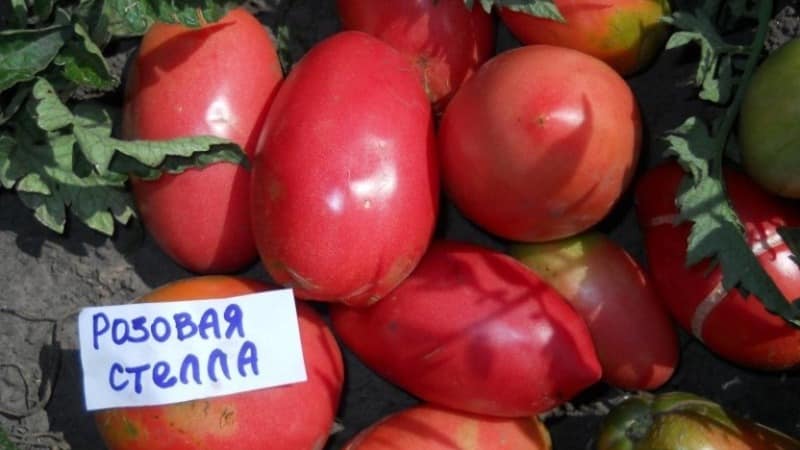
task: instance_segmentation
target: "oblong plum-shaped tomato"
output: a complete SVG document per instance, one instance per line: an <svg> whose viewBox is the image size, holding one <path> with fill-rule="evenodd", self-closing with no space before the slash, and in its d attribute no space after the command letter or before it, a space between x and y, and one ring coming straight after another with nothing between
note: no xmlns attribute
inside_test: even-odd
<svg viewBox="0 0 800 450"><path fill-rule="evenodd" d="M494 51L495 29L494 19L476 3L470 11L461 0L337 0L338 12L344 28L363 31L376 36L390 44L406 56L419 71L424 88L437 111L443 109L449 99L465 80L474 74L478 67L490 57Z"/></svg>
<svg viewBox="0 0 800 450"><path fill-rule="evenodd" d="M308 380L304 382L230 395L166 405L102 410L94 414L102 438L109 450L208 450L231 449L319 450L328 439L338 406L344 379L343 361L338 345L323 319L309 306L298 302L297 307L300 335ZM232 297L267 290L271 287L257 281L227 276L205 276L181 280L160 287L140 299L146 302L170 301Z"/></svg>
<svg viewBox="0 0 800 450"><path fill-rule="evenodd" d="M243 9L234 9L218 22L198 28L159 23L153 25L143 38L137 55L131 64L124 101L122 133L126 139L158 140L198 135L213 135L229 139L241 146L248 156L252 156L265 116L282 75L274 43L259 21ZM228 272L238 270L255 261L257 255L250 225L249 204L250 172L243 167L228 163L218 163L200 170L194 169L175 175L166 174L154 181L132 180L132 191L143 223L163 251L182 266L199 273Z"/></svg>
<svg viewBox="0 0 800 450"><path fill-rule="evenodd" d="M555 0L554 2L565 19L564 23L519 12L515 12L506 7L499 8L500 17L515 37L526 44L546 44L572 48L599 58L613 67L622 75L629 75L643 68L653 60L661 50L668 36L668 26L661 18L670 13L669 0Z"/></svg>
<svg viewBox="0 0 800 450"><path fill-rule="evenodd" d="M426 450L449 450L458 449L481 450L548 450L552 448L548 430L538 418L501 418L465 413L427 404L422 404L388 416L362 431L343 447L343 450L392 450L403 449Z"/></svg>
<svg viewBox="0 0 800 450"><path fill-rule="evenodd" d="M642 177L636 188L636 205L639 221L644 231L647 256L654 286L678 323L723 358L748 367L771 370L782 370L800 365L800 331L765 309L762 303L752 295L745 298L737 288L727 292L722 285L722 276L719 267L709 267L709 261L703 261L691 267L686 268L687 242L691 227L690 223L675 225L678 220L675 198L684 173L677 163L671 162L652 169ZM747 241L762 266L787 299L800 298L800 270L789 249L777 233L779 226L800 226L800 215L795 208L764 191L748 177L728 166L725 170L725 185L733 207L746 229Z"/></svg>
<svg viewBox="0 0 800 450"><path fill-rule="evenodd" d="M437 217L439 186L430 102L404 57L386 43L363 32L345 31L321 41L298 62L283 84L268 115L253 166L252 215L257 246L265 268L276 282L292 286L299 297L362 305L377 301L411 272L428 246Z"/></svg>
<svg viewBox="0 0 800 450"><path fill-rule="evenodd" d="M667 392L656 395L641 393L629 398L615 407L604 419L597 441L597 450L786 450L800 450L800 442L774 429L731 413L718 404L694 394L682 392Z"/></svg>
<svg viewBox="0 0 800 450"><path fill-rule="evenodd" d="M526 417L548 410L570 399L579 392L600 379L601 370L586 324L562 296L523 265L509 256L473 245L448 242L435 242L412 274L384 299L368 308L358 308L336 305L331 310L333 328L342 341L368 366L387 379L423 400L466 412L507 417Z"/></svg>
<svg viewBox="0 0 800 450"><path fill-rule="evenodd" d="M640 148L641 132L640 115L633 93L625 81L607 65L592 57L568 48L546 46L526 46L501 53L483 65L477 74L465 83L448 105L440 125L439 140L444 185L450 197L465 216L492 233L510 239L529 242L545 241L574 235L591 227L607 214L627 186L634 171Z"/></svg>
<svg viewBox="0 0 800 450"><path fill-rule="evenodd" d="M567 239L539 244L520 244L512 247L511 254L532 269L566 298L586 321L592 336L603 371L603 381L620 388L632 390L654 389L664 384L672 375L676 367L679 355L677 334L668 312L657 295L649 278L632 257L620 246L604 235L596 232L590 232Z"/></svg>

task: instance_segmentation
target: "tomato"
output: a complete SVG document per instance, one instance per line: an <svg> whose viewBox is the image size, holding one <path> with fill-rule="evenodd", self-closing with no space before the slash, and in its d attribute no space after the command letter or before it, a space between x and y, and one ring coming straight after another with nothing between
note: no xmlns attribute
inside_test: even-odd
<svg viewBox="0 0 800 450"><path fill-rule="evenodd" d="M654 389L664 384L672 375L677 365L679 352L677 334L668 313L657 296L650 280L637 263L624 249L603 234L591 232L559 241L537 244L520 244L512 247L511 254L532 269L566 298L586 321L594 341L603 371L603 378L607 383L628 390Z"/></svg>
<svg viewBox="0 0 800 450"><path fill-rule="evenodd" d="M500 17L515 37L526 44L545 44L562 46L575 49L599 58L609 64L622 75L628 75L640 70L652 61L662 49L668 35L668 26L660 19L671 12L668 0L554 0L555 4L559 9L567 23L561 23L553 20L535 17L528 14L512 11L505 7L499 9Z"/></svg>
<svg viewBox="0 0 800 450"><path fill-rule="evenodd" d="M430 248L414 272L384 299L368 308L358 308L336 305L331 310L332 325L338 336L365 364L390 381L423 400L466 412L507 417L526 417L548 410L570 399L580 391L600 379L601 369L586 325L563 297L523 265L509 256L474 245L436 241Z"/></svg>
<svg viewBox="0 0 800 450"><path fill-rule="evenodd" d="M365 305L379 300L411 272L428 246L437 217L439 186L431 108L425 93L404 57L387 44L363 32L345 31L321 41L299 61L281 88L268 115L253 165L252 214L257 246L263 264L275 281L293 287L298 297Z"/></svg>
<svg viewBox="0 0 800 450"><path fill-rule="evenodd" d="M549 432L538 418L505 419L471 414L451 410L432 405L422 404L391 415L362 431L344 446L343 450L385 450L408 449L441 450L463 449L478 450L548 450L552 449Z"/></svg>
<svg viewBox="0 0 800 450"><path fill-rule="evenodd" d="M234 9L218 22L196 29L161 23L153 25L143 38L138 54L132 62L125 93L122 132L127 139L166 139L196 135L214 135L229 139L243 147L248 156L252 156L265 115L282 74L274 43L259 21L242 9ZM164 175L155 181L132 180L132 190L142 221L162 250L178 263L192 271L203 273L228 272L238 270L255 261L257 255L250 225L249 206L250 172L243 167L228 163L218 163L200 170L189 170L179 175Z"/></svg>
<svg viewBox="0 0 800 450"><path fill-rule="evenodd" d="M743 164L747 172L751 176L764 188L778 195L800 199L800 155L796 150L800 145L800 107L796 100L800 94L800 38L786 43L772 54L759 66L745 91L739 122L739 134Z"/></svg>
<svg viewBox="0 0 800 450"><path fill-rule="evenodd" d="M338 12L344 28L363 31L379 37L401 51L412 63L419 72L424 88L437 110L442 110L453 93L494 53L495 20L477 4L469 11L462 0L337 0Z"/></svg>
<svg viewBox="0 0 800 450"><path fill-rule="evenodd" d="M668 392L657 395L641 393L628 399L615 407L604 420L597 444L597 450L654 450L670 449L695 450L800 450L800 442L773 429L731 413L718 404L696 395L682 392Z"/></svg>
<svg viewBox="0 0 800 450"><path fill-rule="evenodd" d="M576 234L589 228L606 215L628 184L634 170L640 149L641 127L639 111L632 91L619 75L597 59L570 49L548 46L528 46L504 52L490 60L457 93L445 111L439 131L439 141L444 185L448 194L465 216L492 233L509 239L530 242L551 240Z"/></svg>
<svg viewBox="0 0 800 450"><path fill-rule="evenodd" d="M110 409L96 412L95 419L102 438L109 450L190 450L251 449L268 448L274 450L319 450L327 442L337 408L344 378L342 357L338 345L323 319L310 307L298 302L297 306L300 334L308 378L305 382L231 395L158 406ZM149 302L200 299L229 297L267 290L268 286L256 281L226 276L207 276L185 279L162 286L140 299Z"/></svg>
<svg viewBox="0 0 800 450"><path fill-rule="evenodd" d="M766 310L760 301L752 295L745 296L737 289L726 291L721 284L722 276L719 268L709 266L710 261L703 261L691 267L686 267L686 246L691 227L690 223L675 224L677 220L675 197L684 173L677 163L668 163L652 169L643 176L636 188L637 213L645 235L645 248L655 287L678 323L722 357L744 366L770 370L782 370L800 365L800 331ZM787 299L800 298L800 270L791 253L776 231L779 226L800 226L800 213L792 206L767 193L746 176L728 167L725 172L725 184L734 209L745 226L747 240L761 265Z"/></svg>

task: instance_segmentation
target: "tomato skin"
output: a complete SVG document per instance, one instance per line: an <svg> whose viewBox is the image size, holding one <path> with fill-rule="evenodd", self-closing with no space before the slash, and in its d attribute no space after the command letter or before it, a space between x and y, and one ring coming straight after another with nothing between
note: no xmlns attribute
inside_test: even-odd
<svg viewBox="0 0 800 450"><path fill-rule="evenodd" d="M677 333L669 315L656 293L648 276L625 250L606 236L596 232L589 232L568 239L538 244L519 244L512 247L511 254L532 269L566 298L586 321L593 338L603 371L603 380L614 386L630 390L648 390L660 387L673 375L679 356Z"/></svg>
<svg viewBox="0 0 800 450"><path fill-rule="evenodd" d="M337 9L344 28L363 31L378 37L395 47L408 58L419 72L424 87L436 110L442 110L450 98L466 79L472 76L480 65L492 55L494 50L495 26L493 18L476 3L470 12L461 0L337 0Z"/></svg>
<svg viewBox="0 0 800 450"><path fill-rule="evenodd" d="M338 345L323 319L309 306L298 302L297 306L300 334L308 378L306 382L219 397L167 405L103 410L95 413L95 420L102 438L109 450L208 450L269 448L275 450L318 450L327 441L338 405L344 378L343 360ZM150 302L232 297L267 290L272 288L258 281L226 276L203 276L176 281L155 290L139 300Z"/></svg>
<svg viewBox="0 0 800 450"><path fill-rule="evenodd" d="M489 61L459 90L446 109L439 129L439 143L444 184L448 194L465 216L492 233L509 239L530 242L546 241L574 235L589 228L605 216L627 186L634 171L640 148L641 136L641 121L637 104L630 88L620 76L599 60L570 49L548 46L526 46L501 53Z"/></svg>
<svg viewBox="0 0 800 450"><path fill-rule="evenodd" d="M778 195L798 199L800 194L800 155L796 150L800 144L800 109L796 100L800 94L800 38L788 42L769 56L758 68L746 89L739 120L739 134L743 164L747 173L764 188Z"/></svg>
<svg viewBox="0 0 800 450"><path fill-rule="evenodd" d="M341 339L365 364L390 381L423 400L462 411L504 417L527 417L553 408L600 379L601 371L589 333L584 322L561 296L522 264L506 255L473 245L438 241L433 244L413 273L384 299L368 308L356 308L336 304L331 310L332 328Z"/></svg>
<svg viewBox="0 0 800 450"><path fill-rule="evenodd" d="M241 146L248 156L252 156L265 115L282 76L275 45L258 20L242 9L234 9L218 22L195 30L172 24L154 24L144 37L137 56L133 61L126 86L123 114L122 133L126 139L167 139L197 135L214 135L232 140ZM180 265L199 273L218 273L238 270L253 262L257 256L250 226L249 207L250 172L243 167L228 163L218 163L200 170L194 169L175 175L165 175L154 181L132 180L132 190L142 221L161 249Z"/></svg>
<svg viewBox="0 0 800 450"><path fill-rule="evenodd" d="M645 248L655 287L678 323L723 358L748 367L769 370L783 370L800 365L800 331L789 325L781 318L767 311L754 296L743 297L737 289L723 294L715 307L712 301L712 292L722 282L720 268L710 268L707 260L686 268L686 244L691 228L689 223L673 226L677 211L674 200L684 173L676 163L668 163L650 170L642 177L636 188L637 215L645 234ZM734 208L745 226L748 243L752 246L757 244L769 248L758 256L758 260L786 298L793 299L800 297L800 270L792 258L792 253L782 241L773 242L778 227L800 225L800 215L791 206L768 194L745 175L731 168L725 168L725 183Z"/></svg>
<svg viewBox="0 0 800 450"><path fill-rule="evenodd" d="M561 23L553 20L535 17L524 13L512 11L504 7L499 9L500 17L515 37L526 44L543 44L563 46L589 54L606 62L622 75L629 75L642 69L656 57L663 47L668 35L668 26L660 19L671 12L668 0L554 0L555 4L559 9L567 23Z"/></svg>
<svg viewBox="0 0 800 450"><path fill-rule="evenodd" d="M264 266L276 282L292 286L299 297L361 305L376 302L408 275L420 259L432 236L438 209L439 183L430 105L416 77L401 54L382 41L362 32L345 30L321 42L305 55L286 79L268 115L253 166L252 213L257 245Z"/></svg>
<svg viewBox="0 0 800 450"><path fill-rule="evenodd" d="M422 404L388 416L359 433L344 446L342 450L395 450L399 448L407 449L442 450L462 449L481 450L548 450L552 448L548 430L538 418L505 419L459 412L428 404Z"/></svg>
<svg viewBox="0 0 800 450"><path fill-rule="evenodd" d="M630 398L615 407L604 420L597 443L597 450L657 450L670 449L695 450L800 450L800 442L769 427L731 414L718 404L696 395L682 392L667 392L656 395L641 393Z"/></svg>

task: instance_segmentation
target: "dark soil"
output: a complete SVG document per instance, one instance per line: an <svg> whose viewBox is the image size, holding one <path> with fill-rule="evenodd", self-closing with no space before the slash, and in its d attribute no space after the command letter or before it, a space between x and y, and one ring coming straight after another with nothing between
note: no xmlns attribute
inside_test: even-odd
<svg viewBox="0 0 800 450"><path fill-rule="evenodd" d="M76 341L75 314L83 306L125 303L161 284L192 275L171 262L137 224L122 229L110 240L73 221L63 237L45 230L11 192L0 191L0 326L0 424L23 449L49 448L90 450L103 449L90 414L85 413ZM766 424L791 435L800 436L800 375L795 372L762 373L737 367L718 358L695 339L681 335L682 356L678 371L662 390L685 390L710 398L738 414ZM695 55L690 51L665 51L652 67L629 80L640 102L647 131L641 167L648 167L660 160L664 147L659 136L680 124L689 115L705 111L706 106L695 100L695 91L688 85L693 75ZM345 350L348 375L339 418L342 429L333 436L328 449L338 449L350 436L383 416L415 403L415 399L377 377ZM331 1L296 1L251 1L251 6L266 25L289 23L294 31L287 58L295 60L316 42L339 29ZM546 416L556 449L590 449L604 411L625 393L599 384L566 406ZM641 237L633 215L632 201L628 194L600 227L644 263ZM503 249L503 243L483 233L463 219L451 205L446 204L442 212L441 235ZM772 49L799 33L798 2L781 2L768 45ZM518 45L501 27L499 45L500 49ZM257 264L242 274L266 280L265 272ZM127 56L133 47L129 45L117 50Z"/></svg>

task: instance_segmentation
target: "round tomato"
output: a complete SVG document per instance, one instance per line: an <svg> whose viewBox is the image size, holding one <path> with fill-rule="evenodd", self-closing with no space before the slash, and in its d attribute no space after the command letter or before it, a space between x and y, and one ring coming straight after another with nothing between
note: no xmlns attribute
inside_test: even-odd
<svg viewBox="0 0 800 450"><path fill-rule="evenodd" d="M542 422L536 418L505 419L459 412L432 405L423 404L399 412L385 418L361 432L346 445L342 450L384 450L411 449L438 450L466 449L475 450L548 450L552 448L549 433Z"/></svg>
<svg viewBox="0 0 800 450"><path fill-rule="evenodd" d="M722 285L722 275L719 267L711 267L707 260L690 267L686 266L687 245L691 224L687 222L679 224L675 198L684 173L677 163L671 162L650 170L641 179L636 188L637 213L645 236L645 247L654 286L678 323L722 357L748 367L771 370L781 370L800 366L800 331L769 311L752 294L746 297L737 289L726 291ZM800 270L791 252L776 231L778 227L800 225L800 213L792 206L767 193L745 175L729 167L725 171L725 184L734 209L745 227L747 241L761 265L787 299L800 299Z"/></svg>
<svg viewBox="0 0 800 450"><path fill-rule="evenodd" d="M364 305L379 300L411 272L426 249L433 232L438 208L439 184L431 106L417 78L402 55L386 43L363 32L345 31L321 41L297 63L281 88L268 115L253 164L252 215L257 246L265 268L276 282L292 286L299 297Z"/></svg>
<svg viewBox="0 0 800 450"><path fill-rule="evenodd" d="M464 215L492 233L510 239L530 242L551 240L576 234L592 226L606 215L628 184L634 171L640 148L641 128L639 111L632 91L623 79L608 66L595 58L568 48L538 45L522 47L502 53L487 62L458 92L447 107L440 126L439 140L445 190Z"/></svg>
<svg viewBox="0 0 800 450"><path fill-rule="evenodd" d="M384 299L368 308L358 308L336 305L330 310L334 330L342 340L365 364L390 381L426 401L466 412L507 417L527 417L546 411L568 400L600 379L601 370L586 324L562 296L523 265L509 256L473 245L448 242L435 242L412 274Z"/></svg>
<svg viewBox="0 0 800 450"><path fill-rule="evenodd" d="M794 198L800 198L800 154L797 150L800 146L800 105L797 100L800 95L800 38L787 43L772 54L759 66L745 91L739 122L739 134L743 164L747 172L764 188L778 195Z"/></svg>
<svg viewBox="0 0 800 450"><path fill-rule="evenodd" d="M319 450L328 439L337 409L344 378L342 359L338 345L323 319L310 307L298 302L297 307L300 334L308 378L305 382L230 395L167 405L103 410L94 415L102 438L109 450L203 450L236 449ZM268 286L256 281L226 276L206 276L177 281L159 288L140 299L146 302L170 301L229 297L267 290Z"/></svg>
<svg viewBox="0 0 800 450"><path fill-rule="evenodd" d="M668 25L660 19L671 12L668 0L554 0L566 23L512 11L506 7L500 8L500 15L503 21L517 38L525 44L547 44L572 48L599 58L612 66L622 75L632 74L650 63L661 50L668 35Z"/></svg>
<svg viewBox="0 0 800 450"><path fill-rule="evenodd" d="M214 135L232 140L252 156L264 118L282 74L274 43L259 21L242 9L234 9L218 22L194 29L176 25L158 23L153 25L143 38L137 55L132 62L125 93L122 133L128 139L156 140L198 135ZM154 181L132 180L132 190L142 221L162 250L178 263L194 272L211 273L235 271L253 262L257 255L250 225L249 206L250 172L243 167L228 163L218 163L200 170L194 169L175 175L166 174Z"/></svg>
<svg viewBox="0 0 800 450"><path fill-rule="evenodd" d="M718 404L694 394L681 392L668 392L656 395L641 393L626 400L614 408L603 421L597 444L597 450L648 450L653 449L698 450L800 450L800 442L784 434L763 425L730 413Z"/></svg>
<svg viewBox="0 0 800 450"><path fill-rule="evenodd" d="M664 384L672 375L677 365L679 352L677 334L670 317L657 295L649 279L636 262L624 249L602 234L592 232L563 240L537 244L523 244L512 247L512 255L523 262L563 295L586 321L593 338L603 371L603 378L607 383L628 390L654 389Z"/></svg>
<svg viewBox="0 0 800 450"><path fill-rule="evenodd" d="M344 28L363 31L378 37L395 47L411 61L420 74L425 91L437 110L443 109L449 99L465 80L474 74L478 67L490 57L494 50L495 27L493 18L476 3L471 11L465 7L463 0L337 0L338 11Z"/></svg>

